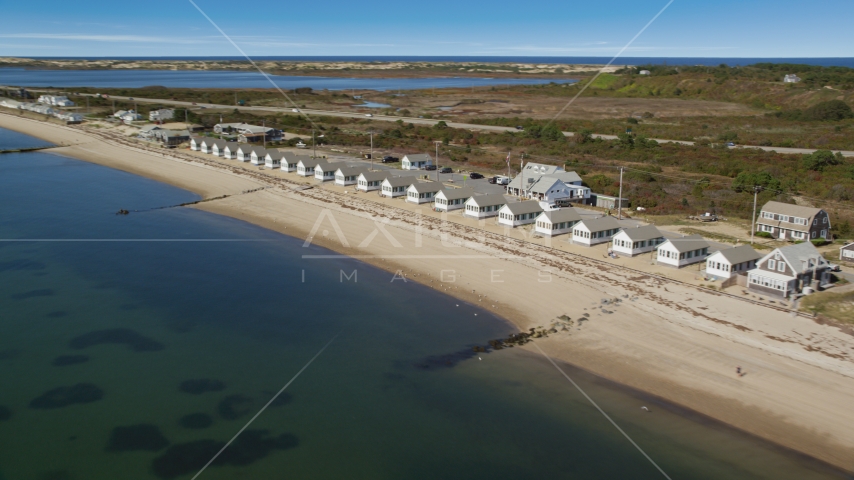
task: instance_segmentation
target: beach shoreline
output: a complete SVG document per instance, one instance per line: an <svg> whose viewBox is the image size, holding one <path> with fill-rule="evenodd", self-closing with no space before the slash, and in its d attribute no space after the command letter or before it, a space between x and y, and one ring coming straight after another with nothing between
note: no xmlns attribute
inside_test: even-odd
<svg viewBox="0 0 854 480"><path fill-rule="evenodd" d="M488 230L438 223L425 214L421 225L412 212L390 202L383 204L362 195L346 194L323 188L300 190L275 179L179 159L171 152L158 153L107 143L80 127L63 127L0 113L0 126L62 145L50 152L119 169L186 189L206 198L228 195L221 200L197 204L195 208L235 218L314 243L389 271L390 282L400 275L494 312L521 330L547 326L561 314L575 319L578 329L536 340L549 356L719 421L762 439L805 454L848 471L854 471L854 435L845 427L854 423L854 416L849 407L854 378L850 355L840 360L836 350L854 348L851 336L814 321L652 277L645 279L616 268L607 271L599 264L496 235ZM821 349L808 349L791 339L809 335L821 337ZM346 245L329 224L317 222L328 211L347 239ZM733 370L736 364L745 366L749 375L738 379ZM398 248L383 232L377 221L402 245ZM453 281L441 272L454 270Z"/></svg>

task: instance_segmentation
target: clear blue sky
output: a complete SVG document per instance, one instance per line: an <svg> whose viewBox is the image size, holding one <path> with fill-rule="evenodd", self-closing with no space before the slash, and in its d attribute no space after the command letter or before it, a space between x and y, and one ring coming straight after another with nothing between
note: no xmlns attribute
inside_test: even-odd
<svg viewBox="0 0 854 480"><path fill-rule="evenodd" d="M668 0L552 1L491 0L485 1L434 0L425 2L378 0L367 2L328 0L320 2L242 2L215 0L197 0L198 5L250 55L455 55L610 56L617 53L665 4ZM40 0L4 2L0 33L0 56L230 56L239 54L187 0L160 1ZM850 23L854 16L854 0L820 0L808 2L790 0L716 1L676 0L622 56L691 57L854 57L854 43L851 39Z"/></svg>

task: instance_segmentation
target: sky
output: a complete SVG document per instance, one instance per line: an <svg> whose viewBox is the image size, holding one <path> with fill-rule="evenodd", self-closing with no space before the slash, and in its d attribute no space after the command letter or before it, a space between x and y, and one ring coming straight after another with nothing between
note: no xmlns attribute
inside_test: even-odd
<svg viewBox="0 0 854 480"><path fill-rule="evenodd" d="M327 0L309 3L194 0L200 8L249 56L341 56L400 55L423 56L613 56L619 53L670 0L550 1L493 0L476 2L467 0L433 0L425 3L379 0L358 3L347 0ZM187 0L137 2L94 0L37 0L33 2L4 2L0 27L0 56L34 57L237 56L241 53ZM620 56L624 57L854 57L849 24L854 15L854 0L816 0L808 3L792 0L713 1L675 0Z"/></svg>

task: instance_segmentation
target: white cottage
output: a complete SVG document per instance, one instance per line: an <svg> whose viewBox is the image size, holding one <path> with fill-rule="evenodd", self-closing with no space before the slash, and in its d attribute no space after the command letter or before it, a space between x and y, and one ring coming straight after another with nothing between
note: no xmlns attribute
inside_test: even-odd
<svg viewBox="0 0 854 480"><path fill-rule="evenodd" d="M679 268L704 261L708 254L709 245L701 235L690 235L686 236L667 240L657 248L657 254L656 263Z"/></svg>
<svg viewBox="0 0 854 480"><path fill-rule="evenodd" d="M251 160L251 154L254 147L250 145L244 144L240 144L237 150L236 155L236 160L243 162L247 162Z"/></svg>
<svg viewBox="0 0 854 480"><path fill-rule="evenodd" d="M300 155L289 152L283 152L280 167L282 171L289 172L297 172L299 162L303 160L308 160L311 158L306 155Z"/></svg>
<svg viewBox="0 0 854 480"><path fill-rule="evenodd" d="M237 151L240 145L236 142L227 142L225 146L222 151L223 152L222 156L226 159L235 159L237 156Z"/></svg>
<svg viewBox="0 0 854 480"><path fill-rule="evenodd" d="M721 250L713 253L706 258L706 274L712 276L719 278L730 278L738 274L752 269L756 267L756 262L763 256L748 245L742 245Z"/></svg>
<svg viewBox="0 0 854 480"><path fill-rule="evenodd" d="M264 164L266 168L272 169L276 169L280 168L283 154L279 150L275 149L268 149L265 156L264 160Z"/></svg>
<svg viewBox="0 0 854 480"><path fill-rule="evenodd" d="M429 154L413 154L404 156L401 162L401 168L404 170L418 170L423 169L427 166L432 164L432 159Z"/></svg>
<svg viewBox="0 0 854 480"><path fill-rule="evenodd" d="M560 208L562 209L542 212L536 219L535 224L535 232L543 235L552 236L571 232L575 224L581 221L580 215L572 208Z"/></svg>
<svg viewBox="0 0 854 480"><path fill-rule="evenodd" d="M212 138L204 138L200 145L200 151L203 153L210 154L213 152L213 148L214 144L217 140Z"/></svg>
<svg viewBox="0 0 854 480"><path fill-rule="evenodd" d="M418 204L433 202L436 195L444 187L442 183L438 182L420 182L418 183L414 183L407 188L406 195L407 193L406 202Z"/></svg>
<svg viewBox="0 0 854 480"><path fill-rule="evenodd" d="M599 217L599 218L584 220L577 223L573 228L573 234L571 240L574 243L589 246L609 242L620 229L620 226L614 218L609 216Z"/></svg>
<svg viewBox="0 0 854 480"><path fill-rule="evenodd" d="M533 223L543 210L538 201L534 200L528 200L523 202L510 202L506 204L498 210L498 224L505 225L512 227L516 227Z"/></svg>
<svg viewBox="0 0 854 480"><path fill-rule="evenodd" d="M336 170L334 176L336 185L343 186L353 185L357 183L359 176L367 171L367 167L356 166L354 167L341 167Z"/></svg>
<svg viewBox="0 0 854 480"><path fill-rule="evenodd" d="M220 157L224 156L224 150L227 144L226 140L215 140L211 146L211 153L216 156Z"/></svg>
<svg viewBox="0 0 854 480"><path fill-rule="evenodd" d="M315 174L315 168L319 165L323 163L328 163L324 159L308 157L302 157L297 164L297 174L304 177L313 177Z"/></svg>
<svg viewBox="0 0 854 480"><path fill-rule="evenodd" d="M472 188L445 188L438 192L435 197L434 206L437 211L443 211L447 212L453 210L464 208L466 201L474 195Z"/></svg>
<svg viewBox="0 0 854 480"><path fill-rule="evenodd" d="M613 237L612 248L613 251L627 256L633 256L653 251L661 244L665 242L665 238L655 226L650 225L631 228L623 228Z"/></svg>
<svg viewBox="0 0 854 480"><path fill-rule="evenodd" d="M338 169L343 167L345 168L347 167L346 163L342 162L333 162L335 163L322 162L317 165L314 170L315 174L314 176L316 180L323 182L327 181L331 181L335 179L335 173Z"/></svg>
<svg viewBox="0 0 854 480"><path fill-rule="evenodd" d="M191 150L195 151L199 151L201 150L201 146L205 138L197 136L193 136L195 137L191 137L190 144L190 146Z"/></svg>
<svg viewBox="0 0 854 480"><path fill-rule="evenodd" d="M501 208L508 203L503 194L488 194L486 195L474 195L465 202L465 209L463 215L479 219L496 216Z"/></svg>
<svg viewBox="0 0 854 480"><path fill-rule="evenodd" d="M267 152L266 148L262 146L256 146L252 147L250 155L250 162L254 165L264 165Z"/></svg>
<svg viewBox="0 0 854 480"><path fill-rule="evenodd" d="M406 191L410 185L418 181L413 177L388 177L382 181L381 185L380 194L385 197L392 198L406 195Z"/></svg>
<svg viewBox="0 0 854 480"><path fill-rule="evenodd" d="M380 189L382 183L389 175L389 173L385 171L372 171L370 172L364 172L359 175L357 181L357 189L367 192Z"/></svg>

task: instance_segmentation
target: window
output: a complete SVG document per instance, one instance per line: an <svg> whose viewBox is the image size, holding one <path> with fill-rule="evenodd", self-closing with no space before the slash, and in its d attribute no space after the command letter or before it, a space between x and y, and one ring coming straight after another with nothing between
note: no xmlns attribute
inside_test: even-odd
<svg viewBox="0 0 854 480"><path fill-rule="evenodd" d="M774 270L776 267L776 261L772 259L769 259L768 262L768 269L770 270Z"/></svg>
<svg viewBox="0 0 854 480"><path fill-rule="evenodd" d="M778 262L777 271L780 272L785 272L786 268L786 263L781 261L782 262Z"/></svg>
<svg viewBox="0 0 854 480"><path fill-rule="evenodd" d="M823 217L823 221L822 222L823 224L827 224L828 223L828 219L827 217Z"/></svg>

